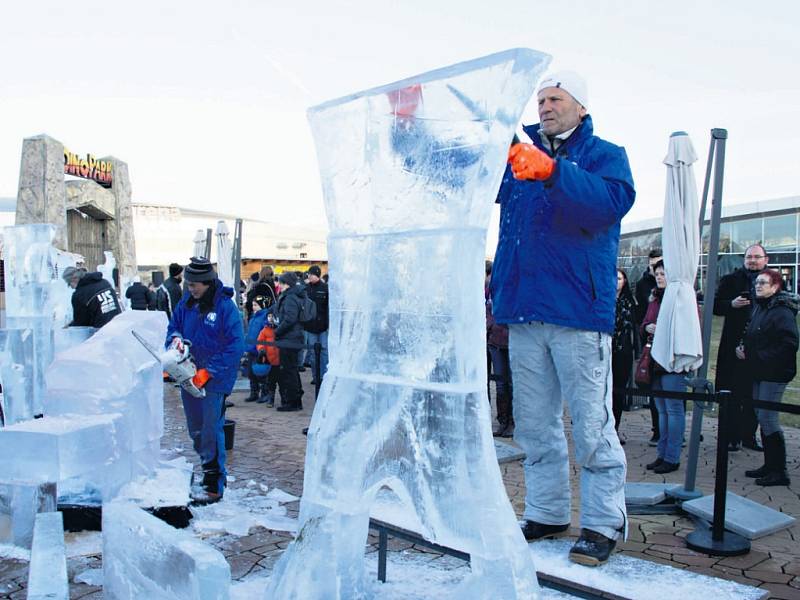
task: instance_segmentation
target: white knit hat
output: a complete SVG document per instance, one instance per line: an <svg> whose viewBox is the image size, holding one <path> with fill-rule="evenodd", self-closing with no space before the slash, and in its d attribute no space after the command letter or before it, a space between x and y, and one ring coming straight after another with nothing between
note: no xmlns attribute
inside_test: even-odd
<svg viewBox="0 0 800 600"><path fill-rule="evenodd" d="M587 108L588 102L588 90L586 82L580 75L572 71L561 71L546 76L540 83L537 94L546 88L552 87L561 88L571 95L575 100L585 108Z"/></svg>

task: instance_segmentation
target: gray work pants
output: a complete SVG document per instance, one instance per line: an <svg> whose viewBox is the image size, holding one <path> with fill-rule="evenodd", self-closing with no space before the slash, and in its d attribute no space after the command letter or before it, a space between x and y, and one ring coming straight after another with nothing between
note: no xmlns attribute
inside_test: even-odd
<svg viewBox="0 0 800 600"><path fill-rule="evenodd" d="M581 469L581 526L616 540L627 527L624 491L626 459L615 430L612 409L611 341L610 335L538 322L509 325L509 344L514 393L515 440L527 454L524 464L526 487L525 519L547 524L569 524L571 515L568 448L563 425L563 403L565 398L570 412L576 460Z"/></svg>

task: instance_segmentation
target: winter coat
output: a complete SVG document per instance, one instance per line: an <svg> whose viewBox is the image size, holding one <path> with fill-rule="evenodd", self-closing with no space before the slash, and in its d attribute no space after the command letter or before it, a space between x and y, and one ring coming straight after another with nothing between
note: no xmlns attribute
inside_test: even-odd
<svg viewBox="0 0 800 600"><path fill-rule="evenodd" d="M241 357L244 351L244 337L242 321L238 308L232 299L233 289L225 286L217 278L212 310L202 314L197 302L190 307L187 303L191 296L187 293L176 307L169 324L165 345L168 346L176 334L191 342L191 353L198 369L207 369L211 377L205 388L210 392L229 394L233 390Z"/></svg>
<svg viewBox="0 0 800 600"><path fill-rule="evenodd" d="M254 356L258 354L258 350L256 344L259 334L266 324L268 314L273 310L268 308L264 308L253 314L249 321L247 335L245 340L246 352Z"/></svg>
<svg viewBox="0 0 800 600"><path fill-rule="evenodd" d="M654 276L650 273L649 269L644 271L641 278L637 282L635 288L635 299L636 303L635 318L635 322L638 326L642 323L648 306L651 293L656 287L656 281Z"/></svg>
<svg viewBox="0 0 800 600"><path fill-rule="evenodd" d="M555 152L555 170L547 181L516 180L507 166L497 200L501 204L500 231L493 269L492 297L494 317L498 323L521 323L540 321L573 328L613 333L615 319L616 265L621 219L633 205L635 194L631 172L624 149L594 136L591 117L586 116L576 130ZM539 125L523 128L537 148L549 154L538 135Z"/></svg>
<svg viewBox="0 0 800 600"><path fill-rule="evenodd" d="M299 319L303 300L307 295L303 285L298 284L284 290L278 298L275 313L278 320L278 325L275 330L275 336L277 341L286 343L280 347L295 347L300 348L304 342L304 331L303 326Z"/></svg>
<svg viewBox="0 0 800 600"><path fill-rule="evenodd" d="M167 313L168 318L171 318L174 309L181 300L183 294L183 290L180 282L175 277L168 277L156 291L157 298L156 301L156 308Z"/></svg>
<svg viewBox="0 0 800 600"><path fill-rule="evenodd" d="M126 290L125 297L129 299L133 310L147 310L151 307L152 303L151 293L145 285L140 282L135 282Z"/></svg>
<svg viewBox="0 0 800 600"><path fill-rule="evenodd" d="M742 382L742 376L747 374L741 370L741 361L736 357L735 350L742 340L753 310L755 295L753 283L758 271L751 272L740 268L721 278L715 295L713 311L715 315L725 317L720 340L716 366L715 389L735 390L741 387L746 393L750 393L750 385L748 381ZM751 305L747 307L733 308L730 303L744 291L750 292L751 298Z"/></svg>
<svg viewBox="0 0 800 600"><path fill-rule="evenodd" d="M304 329L309 332L317 334L327 331L329 327L329 291L328 286L324 281L320 280L315 284L308 283L305 288L308 296L316 304L316 318L310 322L304 323Z"/></svg>
<svg viewBox="0 0 800 600"><path fill-rule="evenodd" d="M781 291L766 300L756 299L753 314L744 336L745 364L754 381L789 383L796 376L796 356L798 349L798 332L796 317L800 304L800 299L797 295Z"/></svg>
<svg viewBox="0 0 800 600"><path fill-rule="evenodd" d="M615 326L612 341L612 353L622 356L632 355L634 346L635 312L635 303L631 297L622 294L616 299L615 320Z"/></svg>
<svg viewBox="0 0 800 600"><path fill-rule="evenodd" d="M102 327L117 315L121 313L121 307L116 293L108 281L104 279L101 273L92 271L80 279L72 296L73 320L71 326L91 326L97 328Z"/></svg>

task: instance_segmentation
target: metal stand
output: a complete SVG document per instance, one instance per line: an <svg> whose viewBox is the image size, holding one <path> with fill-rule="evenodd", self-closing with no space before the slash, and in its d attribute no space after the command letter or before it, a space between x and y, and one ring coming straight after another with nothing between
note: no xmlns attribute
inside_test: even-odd
<svg viewBox="0 0 800 600"><path fill-rule="evenodd" d="M699 218L699 233L701 242L712 170L714 171L714 189L712 199L712 212L710 223L711 227L704 294L702 329L703 362L695 379L688 382L694 389L701 387L708 393L713 393L713 385L706 380L708 370L714 299L716 291L717 270L719 247L722 195L724 175L725 147L727 136L727 129L711 129L711 138ZM670 490L668 495L682 501L695 499L704 495L695 489L696 470L699 452L699 446L705 403L694 401L693 406L693 413L686 473L684 487Z"/></svg>
<svg viewBox="0 0 800 600"><path fill-rule="evenodd" d="M686 539L687 547L693 550L715 556L734 556L744 554L750 551L750 542L742 536L725 530L725 524L728 452L727 445L727 424L729 404L731 396L729 391L721 391L718 395L719 400L718 413L718 434L716 460L716 475L715 482L713 523L710 531L705 527L699 528L688 535Z"/></svg>

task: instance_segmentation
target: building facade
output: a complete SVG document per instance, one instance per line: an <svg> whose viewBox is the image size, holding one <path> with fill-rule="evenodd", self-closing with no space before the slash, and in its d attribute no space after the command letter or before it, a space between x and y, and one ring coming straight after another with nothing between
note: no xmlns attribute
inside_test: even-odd
<svg viewBox="0 0 800 600"><path fill-rule="evenodd" d="M781 272L786 290L797 293L798 289L797 277L800 258L798 253L800 236L800 195L763 201L729 206L723 206L720 233L718 275L722 276L742 266L744 253L747 247L755 243L761 243L769 255L769 265ZM631 284L639 280L648 264L648 254L652 248L661 248L661 219L653 219L635 223L623 224L618 255L618 266L626 271ZM698 274L698 290L705 285L710 235L710 224L706 221L703 228L702 249Z"/></svg>

